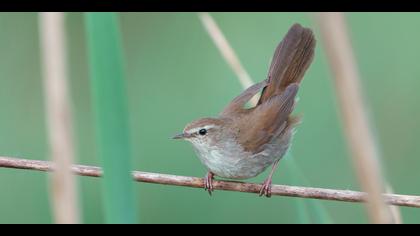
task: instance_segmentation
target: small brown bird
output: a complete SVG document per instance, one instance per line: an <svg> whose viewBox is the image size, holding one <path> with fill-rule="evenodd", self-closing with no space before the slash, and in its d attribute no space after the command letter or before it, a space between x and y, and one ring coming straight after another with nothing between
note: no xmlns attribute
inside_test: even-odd
<svg viewBox="0 0 420 236"><path fill-rule="evenodd" d="M174 136L175 139L184 139L192 143L201 161L207 168L208 172L204 180L205 189L211 194L213 190L212 179L216 176L232 179L245 179L255 177L272 165L272 169L268 177L261 186L260 195L271 196L272 176L277 167L279 161L289 148L294 128L300 119L291 115L295 105L295 99L300 83L314 56L315 39L311 30L295 23L289 30L287 34L277 47L274 54L268 74L267 79L250 87L230 102L217 118L205 118L194 121L187 125L181 134ZM243 106L262 89L261 96L256 106L248 109Z"/></svg>

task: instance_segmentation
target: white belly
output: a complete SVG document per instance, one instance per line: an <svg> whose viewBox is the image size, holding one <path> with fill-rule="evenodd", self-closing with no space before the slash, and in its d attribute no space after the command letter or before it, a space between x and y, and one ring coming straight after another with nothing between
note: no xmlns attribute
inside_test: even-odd
<svg viewBox="0 0 420 236"><path fill-rule="evenodd" d="M289 148L290 142L293 135L293 129L288 129L283 133L270 143L265 145L262 152L255 154L245 152L233 139L217 144L222 147L217 149L216 145L211 146L206 143L209 143L198 140L191 141L201 161L207 168L211 172L220 177L234 179L245 179L254 177L261 173L276 161L282 158Z"/></svg>
<svg viewBox="0 0 420 236"><path fill-rule="evenodd" d="M227 143L228 148L219 149L212 147L204 147L200 145L194 145L196 151L201 161L207 168L211 172L220 177L234 179L245 179L254 177L263 172L268 167L281 158L286 150L279 150L268 148L264 151L260 153L252 155L253 154L243 151L238 145L234 145Z"/></svg>

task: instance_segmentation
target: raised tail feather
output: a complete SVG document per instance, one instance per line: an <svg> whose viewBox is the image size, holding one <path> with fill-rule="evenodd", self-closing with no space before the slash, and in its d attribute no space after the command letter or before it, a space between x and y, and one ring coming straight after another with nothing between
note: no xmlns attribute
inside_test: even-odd
<svg viewBox="0 0 420 236"><path fill-rule="evenodd" d="M281 94L287 86L293 83L300 83L303 78L305 73L312 61L314 56L314 50L316 41L311 29L302 27L300 24L294 24L289 30L287 34L277 47L272 60L268 75L268 86L263 89L262 94L259 100L258 104L264 103L272 97Z"/></svg>

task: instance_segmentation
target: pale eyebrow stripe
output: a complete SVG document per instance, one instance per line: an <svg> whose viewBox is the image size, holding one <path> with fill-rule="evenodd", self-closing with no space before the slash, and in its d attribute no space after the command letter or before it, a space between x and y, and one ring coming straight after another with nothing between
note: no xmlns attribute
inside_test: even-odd
<svg viewBox="0 0 420 236"><path fill-rule="evenodd" d="M206 129L207 130L215 127L215 125L205 125L207 126L195 128L190 130L189 133L195 133L202 129Z"/></svg>

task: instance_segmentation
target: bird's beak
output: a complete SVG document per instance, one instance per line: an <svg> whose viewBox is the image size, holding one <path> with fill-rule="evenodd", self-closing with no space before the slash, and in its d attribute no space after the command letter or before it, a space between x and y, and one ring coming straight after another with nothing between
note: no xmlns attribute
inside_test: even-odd
<svg viewBox="0 0 420 236"><path fill-rule="evenodd" d="M184 139L189 137L189 135L185 133L180 133L182 134L178 134L172 137L174 139Z"/></svg>

